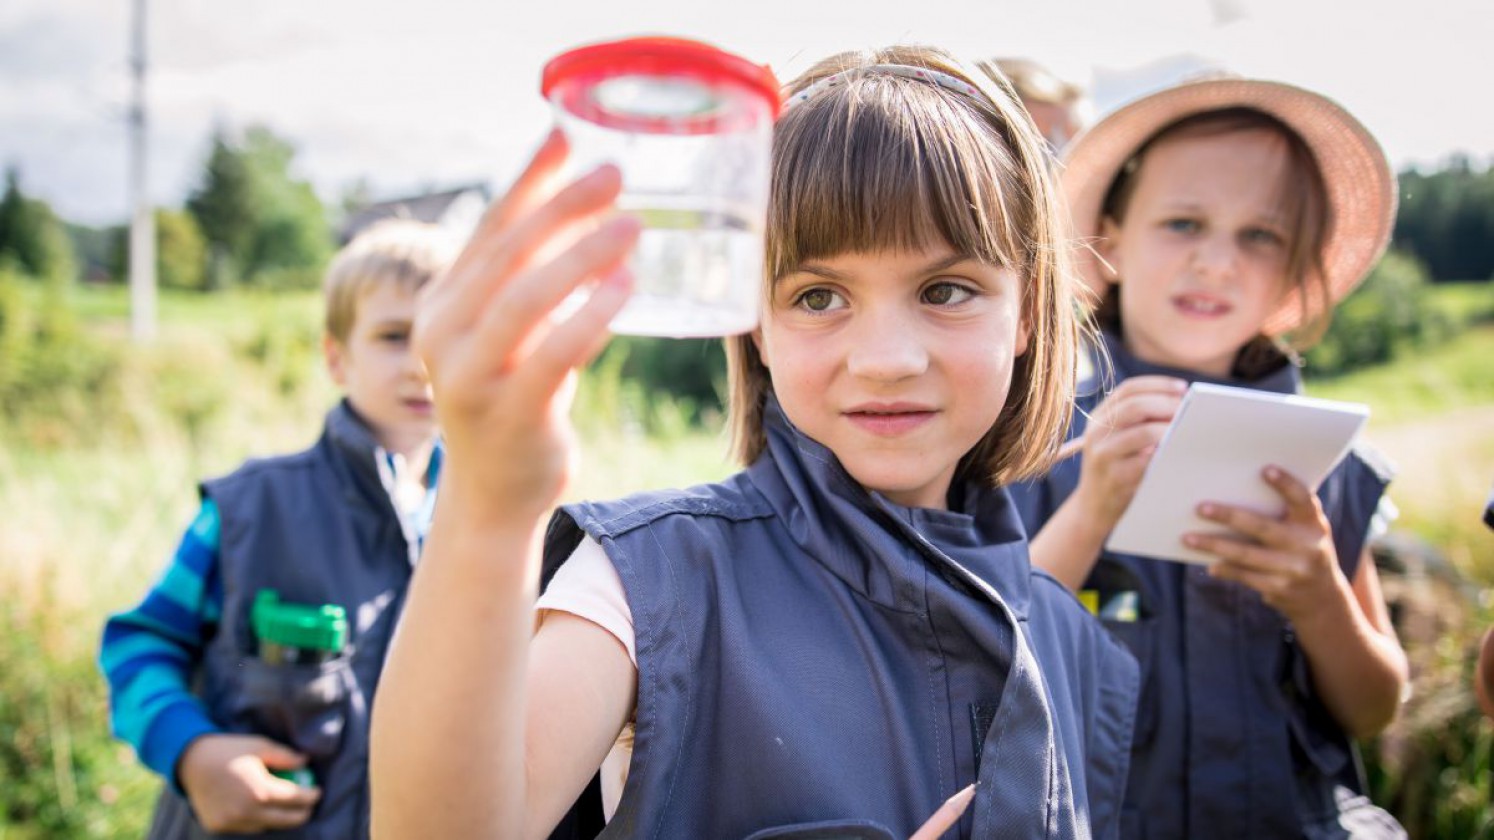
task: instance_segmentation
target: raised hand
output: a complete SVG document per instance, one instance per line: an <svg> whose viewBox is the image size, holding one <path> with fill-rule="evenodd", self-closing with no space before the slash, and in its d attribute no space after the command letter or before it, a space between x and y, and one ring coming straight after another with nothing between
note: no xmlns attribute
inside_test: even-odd
<svg viewBox="0 0 1494 840"><path fill-rule="evenodd" d="M638 238L639 223L630 217L611 217L622 180L615 167L604 166L555 191L552 186L568 152L562 134L552 133L504 199L492 208L449 273L426 286L417 311L413 342L431 377L437 411L452 457L443 478L442 494L473 522L519 522L537 519L558 499L570 472L575 449L568 414L575 373L598 353L608 339L607 325L631 292L631 279L620 266ZM574 291L592 285L587 302L561 319L554 310Z"/></svg>
<svg viewBox="0 0 1494 840"><path fill-rule="evenodd" d="M272 775L271 770L295 769L304 766L306 758L283 745L256 735L208 734L191 741L178 763L178 776L200 823L211 833L253 833L298 827L308 821L321 794L319 789L303 787Z"/></svg>
<svg viewBox="0 0 1494 840"><path fill-rule="evenodd" d="M1098 405L1090 417L1082 440L1083 456L1080 480L1073 496L1091 522L1102 532L1108 532L1128 507L1151 457L1177 410L1187 386L1183 380L1160 376L1140 376L1125 380Z"/></svg>
<svg viewBox="0 0 1494 840"><path fill-rule="evenodd" d="M1282 496L1287 506L1283 516L1271 517L1247 509L1211 502L1200 504L1199 516L1228 527L1234 534L1186 534L1183 540L1188 546L1221 558L1209 570L1215 577L1236 581L1257 591L1266 602L1297 624L1310 618L1334 597L1350 588L1340 569L1329 524L1316 495L1288 472L1274 466L1264 469L1262 478Z"/></svg>

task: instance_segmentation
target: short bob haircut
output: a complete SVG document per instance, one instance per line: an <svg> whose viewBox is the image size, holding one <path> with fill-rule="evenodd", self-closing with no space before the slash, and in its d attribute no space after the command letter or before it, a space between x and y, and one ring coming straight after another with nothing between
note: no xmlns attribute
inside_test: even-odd
<svg viewBox="0 0 1494 840"><path fill-rule="evenodd" d="M945 242L957 253L1017 272L1022 279L1021 317L1030 334L1026 352L1016 359L1008 400L989 432L962 459L955 478L997 485L1040 475L1048 468L1067 430L1072 404L1081 325L1069 263L1067 228L1050 175L1046 147L1008 86L941 50L918 46L897 46L875 51L842 53L820 62L785 87L788 98L827 76L883 63L928 68L969 83L980 95L961 94L927 81L873 70L828 87L786 109L775 128L765 263L764 300L774 282L807 261L854 252L914 250ZM732 453L745 465L764 451L763 411L772 382L749 334L727 339Z"/></svg>
<svg viewBox="0 0 1494 840"><path fill-rule="evenodd" d="M439 226L407 219L390 219L376 223L358 235L335 256L323 279L325 332L341 344L346 342L354 325L358 303L364 295L377 286L389 284L413 293L450 266L460 250L461 240L449 230Z"/></svg>

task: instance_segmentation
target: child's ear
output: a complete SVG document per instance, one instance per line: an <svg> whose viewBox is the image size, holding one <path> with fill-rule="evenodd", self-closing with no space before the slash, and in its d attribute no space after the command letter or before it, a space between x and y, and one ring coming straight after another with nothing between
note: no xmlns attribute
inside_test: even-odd
<svg viewBox="0 0 1494 840"><path fill-rule="evenodd" d="M342 343L328 333L324 333L322 339L322 348L325 362L329 373L334 383L341 388L346 386L345 358L347 351Z"/></svg>
<svg viewBox="0 0 1494 840"><path fill-rule="evenodd" d="M1014 357L1020 357L1026 353L1028 349L1030 336L1029 319L1025 315L1019 316L1014 347Z"/></svg>
<svg viewBox="0 0 1494 840"><path fill-rule="evenodd" d="M771 368L767 353L764 348L764 342L760 325L750 333L750 337L757 352L759 359L765 368Z"/></svg>
<svg viewBox="0 0 1494 840"><path fill-rule="evenodd" d="M1092 246L1102 263L1101 269L1107 283L1119 285L1124 272L1119 262L1118 248L1114 247L1121 233L1121 227L1113 218L1106 216L1102 220L1099 238Z"/></svg>

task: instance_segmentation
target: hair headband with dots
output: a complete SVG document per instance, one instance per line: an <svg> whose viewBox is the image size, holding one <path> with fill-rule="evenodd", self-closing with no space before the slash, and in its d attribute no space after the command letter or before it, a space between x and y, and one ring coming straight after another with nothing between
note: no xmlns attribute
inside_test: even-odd
<svg viewBox="0 0 1494 840"><path fill-rule="evenodd" d="M783 109L787 109L811 98L826 89L844 84L848 79L869 74L879 73L917 79L978 99L986 98L984 94L973 85L948 74L927 68L896 64L875 64L836 73L819 80L784 101Z"/></svg>

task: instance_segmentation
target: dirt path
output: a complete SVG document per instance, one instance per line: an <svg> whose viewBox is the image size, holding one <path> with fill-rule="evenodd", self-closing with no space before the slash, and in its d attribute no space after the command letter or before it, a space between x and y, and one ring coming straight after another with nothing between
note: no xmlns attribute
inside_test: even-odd
<svg viewBox="0 0 1494 840"><path fill-rule="evenodd" d="M1461 409L1428 418L1380 427L1371 422L1367 440L1392 460L1399 471L1390 491L1407 524L1436 532L1422 534L1436 542L1447 540L1451 560L1467 571L1470 563L1486 570L1483 580L1494 578L1494 535L1478 523L1494 483L1494 405Z"/></svg>

